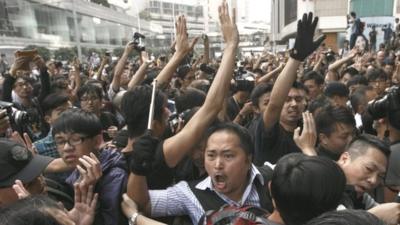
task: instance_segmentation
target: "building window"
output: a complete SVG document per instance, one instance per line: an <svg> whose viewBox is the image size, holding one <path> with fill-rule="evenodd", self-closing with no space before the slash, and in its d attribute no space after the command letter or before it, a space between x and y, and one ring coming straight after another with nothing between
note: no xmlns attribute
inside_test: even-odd
<svg viewBox="0 0 400 225"><path fill-rule="evenodd" d="M285 0L285 6L284 4L285 10L285 21L284 19L285 26L297 20L297 0Z"/></svg>

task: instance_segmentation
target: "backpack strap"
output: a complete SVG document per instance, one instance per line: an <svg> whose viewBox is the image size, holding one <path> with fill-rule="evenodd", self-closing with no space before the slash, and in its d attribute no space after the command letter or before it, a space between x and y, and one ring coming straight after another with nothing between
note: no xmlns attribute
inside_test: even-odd
<svg viewBox="0 0 400 225"><path fill-rule="evenodd" d="M263 185L261 183L258 179L255 179L255 183L254 184L256 189L259 196L259 200L260 204L261 207L269 212L272 212L274 208L272 202L272 198L271 198L269 190ZM268 183L271 180L273 171L269 166L260 166L262 167L257 167L264 179L264 184Z"/></svg>

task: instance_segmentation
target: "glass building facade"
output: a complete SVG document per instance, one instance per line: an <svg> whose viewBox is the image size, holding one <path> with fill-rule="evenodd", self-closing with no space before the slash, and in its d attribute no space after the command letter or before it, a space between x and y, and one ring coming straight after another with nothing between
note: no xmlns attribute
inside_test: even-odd
<svg viewBox="0 0 400 225"><path fill-rule="evenodd" d="M35 44L51 48L66 47L70 47L75 46L79 42L82 47L90 47L109 48L120 47L128 42L132 37L133 32L137 30L137 18L128 16L113 10L87 2L79 0L72 0L68 1L56 0L33 1L29 0L0 0L0 45L12 45L16 46L21 45ZM144 24L142 27L151 27Z"/></svg>

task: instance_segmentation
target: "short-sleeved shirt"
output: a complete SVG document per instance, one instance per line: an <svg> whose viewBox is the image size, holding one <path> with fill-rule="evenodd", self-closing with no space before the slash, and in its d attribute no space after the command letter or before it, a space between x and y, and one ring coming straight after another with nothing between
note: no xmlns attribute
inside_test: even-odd
<svg viewBox="0 0 400 225"><path fill-rule="evenodd" d="M255 152L253 158L254 165L261 166L267 161L274 164L283 156L290 153L300 152L302 151L298 148L293 139L293 132L286 131L280 124L279 121L271 127L266 129L264 126L263 116L260 116L256 129L256 133L254 134L255 142Z"/></svg>
<svg viewBox="0 0 400 225"><path fill-rule="evenodd" d="M390 146L391 152L389 159L389 162L386 176L385 180L385 184L389 186L400 186L400 141L394 143Z"/></svg>

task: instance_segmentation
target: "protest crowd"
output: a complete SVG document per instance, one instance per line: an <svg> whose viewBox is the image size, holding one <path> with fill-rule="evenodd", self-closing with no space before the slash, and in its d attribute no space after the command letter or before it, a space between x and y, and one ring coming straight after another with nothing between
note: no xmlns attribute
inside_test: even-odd
<svg viewBox="0 0 400 225"><path fill-rule="evenodd" d="M235 23L235 13L224 0L218 9L220 26L224 47L221 57L210 57L208 38L188 37L185 15L179 16L176 21L176 35L169 54L157 56L153 61L145 48L135 40L128 43L116 62L105 54L98 63L89 59L87 67L76 58L71 58L67 66L51 60L46 62L35 49L16 51L14 62L8 64L0 58L1 85L0 125L0 225L56 224L71 225L121 225L192 224L343 225L352 224L375 225L400 223L400 112L400 26L393 31L386 26L384 43L376 43L376 30L372 31L367 39L363 34L364 24L353 11L350 16L351 37L337 53L324 44L325 35L317 36L318 18L306 13L298 22L294 47L286 52L266 52L240 57L238 30ZM203 54L194 54L194 45L205 45ZM139 57L130 57L134 51Z"/></svg>

